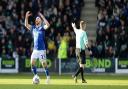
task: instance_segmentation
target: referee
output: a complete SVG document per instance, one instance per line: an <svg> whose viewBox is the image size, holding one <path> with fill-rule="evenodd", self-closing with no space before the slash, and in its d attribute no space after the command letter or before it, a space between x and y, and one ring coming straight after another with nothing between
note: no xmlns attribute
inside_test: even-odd
<svg viewBox="0 0 128 89"><path fill-rule="evenodd" d="M90 52L91 55L92 53L89 47L88 46L88 40L87 35L85 30L86 28L86 23L84 21L80 21L80 29L77 29L75 23L72 23L72 26L76 35L76 57L80 67L78 69L74 75L73 78L74 76L75 83L77 83L77 77L79 73L81 73L82 83L87 83L85 79L84 78L84 68L86 61L85 48L87 48Z"/></svg>

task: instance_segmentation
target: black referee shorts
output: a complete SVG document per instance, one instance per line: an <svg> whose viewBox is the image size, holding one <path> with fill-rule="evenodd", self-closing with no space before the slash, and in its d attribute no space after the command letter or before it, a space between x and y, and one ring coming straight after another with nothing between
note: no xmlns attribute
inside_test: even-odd
<svg viewBox="0 0 128 89"><path fill-rule="evenodd" d="M78 48L76 48L76 56L78 63L82 64L86 64L86 59L85 50L81 50Z"/></svg>

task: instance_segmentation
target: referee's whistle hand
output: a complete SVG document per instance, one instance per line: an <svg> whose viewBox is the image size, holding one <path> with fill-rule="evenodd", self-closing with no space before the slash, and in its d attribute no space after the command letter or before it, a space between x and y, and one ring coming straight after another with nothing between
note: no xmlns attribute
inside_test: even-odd
<svg viewBox="0 0 128 89"><path fill-rule="evenodd" d="M72 27L75 27L75 23L72 23Z"/></svg>

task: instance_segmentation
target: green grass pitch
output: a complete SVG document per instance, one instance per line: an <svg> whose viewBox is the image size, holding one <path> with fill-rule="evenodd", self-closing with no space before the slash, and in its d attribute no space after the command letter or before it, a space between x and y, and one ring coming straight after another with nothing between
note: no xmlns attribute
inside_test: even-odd
<svg viewBox="0 0 128 89"><path fill-rule="evenodd" d="M100 75L94 74L87 74L85 77L88 83L86 84L82 84L80 80L80 77L78 83L79 84L75 84L71 76L72 75L61 75L63 76L55 75L51 75L51 80L49 85L46 85L45 82L45 76L40 74L40 78L41 78L40 84L36 85L32 84L32 79L33 75L31 74L27 74L23 73L21 74L0 74L0 89L128 89L128 75L118 75L108 74L110 75L102 74L98 74Z"/></svg>

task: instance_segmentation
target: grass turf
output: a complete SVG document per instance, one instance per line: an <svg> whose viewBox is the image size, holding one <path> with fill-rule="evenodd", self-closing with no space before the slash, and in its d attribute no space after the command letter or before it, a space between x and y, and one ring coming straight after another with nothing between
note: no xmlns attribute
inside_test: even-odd
<svg viewBox="0 0 128 89"><path fill-rule="evenodd" d="M32 79L33 75L31 74L0 74L0 89L97 89L95 88L100 89L128 89L128 76L126 75L94 75L96 74L87 75L86 78L88 83L86 84L82 84L80 80L80 78L78 84L75 84L72 78L71 79L71 75L61 75L63 76L53 75L51 77L51 81L50 85L45 85L45 76L40 75L41 81L39 85L33 85L32 83Z"/></svg>

